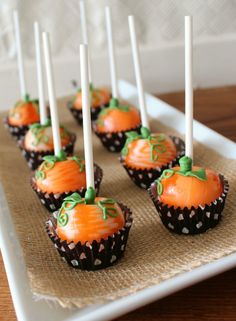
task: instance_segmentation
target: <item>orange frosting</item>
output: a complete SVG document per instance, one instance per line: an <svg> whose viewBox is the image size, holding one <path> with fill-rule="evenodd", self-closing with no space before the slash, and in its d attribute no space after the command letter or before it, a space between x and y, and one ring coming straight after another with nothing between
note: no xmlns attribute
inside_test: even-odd
<svg viewBox="0 0 236 321"><path fill-rule="evenodd" d="M107 112L106 113L102 112L98 119L97 124L97 130L100 132L115 132L126 131L134 128L140 125L140 117L139 113L136 108L131 106L128 111L125 111L121 109L117 108L107 108Z"/></svg>
<svg viewBox="0 0 236 321"><path fill-rule="evenodd" d="M152 152L151 147L147 138L141 138L133 140L128 146L128 153L125 157L125 163L129 166L136 169L143 169L147 168L148 169L153 168L160 167L168 163L173 160L176 156L177 151L175 146L172 140L168 137L164 135L165 138L165 139L159 143L163 145L166 150L165 152L161 153L153 151L154 158L156 156L155 160L152 159ZM163 135L163 134L152 134L152 137L158 137L158 135Z"/></svg>
<svg viewBox="0 0 236 321"><path fill-rule="evenodd" d="M116 217L109 216L104 220L102 210L95 204L78 204L71 210L67 210L69 218L68 223L64 226L57 226L57 233L61 240L66 240L69 244L72 240L75 244L79 242L83 244L87 242L91 243L95 240L99 242L102 239L106 239L110 236L117 232L123 227L125 223L124 216L121 209L117 203L107 205L116 209L118 214ZM105 200L105 198L97 197L94 201ZM66 210L62 209L62 214Z"/></svg>
<svg viewBox="0 0 236 321"><path fill-rule="evenodd" d="M35 134L34 133L32 129L29 129L25 136L24 143L24 145L27 150L36 151L52 151L54 148L52 131L52 127L51 126L47 127L41 128L39 133ZM69 144L70 140L70 136L65 129L61 127L60 129L61 143L62 147L63 147Z"/></svg>
<svg viewBox="0 0 236 321"><path fill-rule="evenodd" d="M8 120L11 125L16 126L24 125L28 125L32 124L36 122L39 122L40 118L38 110L38 105L34 102L29 102L21 101L17 103L15 107L14 107L10 110Z"/></svg>
<svg viewBox="0 0 236 321"><path fill-rule="evenodd" d="M207 180L205 181L199 179L195 177L190 177L181 175L176 173L169 178L163 178L161 182L163 186L163 193L159 197L160 201L171 206L183 208L186 207L190 209L193 205L196 209L200 205L205 206L203 205L209 204L218 198L222 194L223 190L223 185L218 174L210 169L206 169L206 174ZM196 170L201 167L193 166L192 170ZM179 170L181 167L174 167L173 170Z"/></svg>
<svg viewBox="0 0 236 321"><path fill-rule="evenodd" d="M75 161L71 159L65 159L67 160L59 161L55 162L53 167L50 169L45 169L46 166L45 161L40 165L36 173L41 171L45 174L45 178L36 178L36 184L39 189L44 192L53 193L61 193L78 190L86 186L86 177L85 170L81 171L80 165Z"/></svg>
<svg viewBox="0 0 236 321"><path fill-rule="evenodd" d="M110 93L108 89L104 88L100 88L98 89L94 89L90 91L91 95L91 106L94 108L98 107L102 105L106 105L109 103L110 97ZM73 102L73 107L77 109L82 109L82 93L81 91L77 92L77 93Z"/></svg>

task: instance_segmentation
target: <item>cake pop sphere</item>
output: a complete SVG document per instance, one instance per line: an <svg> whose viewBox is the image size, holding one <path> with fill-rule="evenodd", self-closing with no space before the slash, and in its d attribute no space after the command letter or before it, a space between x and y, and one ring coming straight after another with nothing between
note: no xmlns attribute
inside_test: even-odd
<svg viewBox="0 0 236 321"><path fill-rule="evenodd" d="M29 95L26 95L25 99L17 102L14 107L10 109L9 115L8 118L9 124L14 125L12 126L29 125L35 123L35 122L39 122L40 118L39 114L38 101L36 100L30 100Z"/></svg>
<svg viewBox="0 0 236 321"><path fill-rule="evenodd" d="M53 141L53 137L51 123L48 119L47 124L43 125L39 124L39 123L32 125L28 131L25 136L24 143L25 147L27 150L38 151L49 151L53 150L54 146ZM66 129L64 127L60 126L60 131L61 143L62 147L66 146L70 141L70 135Z"/></svg>
<svg viewBox="0 0 236 321"><path fill-rule="evenodd" d="M223 192L223 185L219 175L214 171L210 169L204 169L198 166L192 166L192 162L191 158L185 156L180 159L180 167L176 167L164 171L162 175L158 180L158 188L159 200L163 203L171 206L183 208L187 207L189 210L192 207L204 206L216 200Z"/></svg>
<svg viewBox="0 0 236 321"><path fill-rule="evenodd" d="M90 191L90 188L86 193L85 198L81 198L79 194L75 193L65 198L61 208L58 213L57 224L57 233L61 240L66 240L68 243L73 241L75 243L81 242L81 244L88 242L93 242L94 240L98 242L119 231L124 226L125 222L124 216L120 207L114 200L102 197L95 198L95 192L92 201L87 199L87 196Z"/></svg>
<svg viewBox="0 0 236 321"><path fill-rule="evenodd" d="M138 111L135 107L126 105L120 105L117 99L112 98L110 101L109 107L103 109L100 113L97 122L97 130L100 132L117 132L130 130L140 125L140 116Z"/></svg>
<svg viewBox="0 0 236 321"><path fill-rule="evenodd" d="M70 157L66 157L65 153L61 151L61 157L53 156L44 156L44 161L39 167L35 174L36 182L37 187L43 192L52 193L61 193L79 190L86 187L86 178L84 161L77 156Z"/></svg>
<svg viewBox="0 0 236 321"><path fill-rule="evenodd" d="M151 134L147 128L143 127L141 129L141 136L134 132L127 133L128 138L125 146L122 151L124 158L125 163L129 166L135 168L144 169L148 169L162 166L167 164L175 158L177 153L176 148L172 140L166 135L157 133Z"/></svg>
<svg viewBox="0 0 236 321"><path fill-rule="evenodd" d="M104 88L98 88L100 89L95 88L94 89L92 85L90 85L91 101L91 107L94 108L106 105L110 104L109 103L110 97L110 93L108 89ZM73 103L73 107L80 110L82 109L82 94L81 90L79 90L74 98Z"/></svg>

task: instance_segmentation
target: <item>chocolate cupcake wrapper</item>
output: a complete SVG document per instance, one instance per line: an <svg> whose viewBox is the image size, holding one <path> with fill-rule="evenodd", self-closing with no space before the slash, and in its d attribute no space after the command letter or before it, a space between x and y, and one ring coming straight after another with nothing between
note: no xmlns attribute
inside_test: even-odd
<svg viewBox="0 0 236 321"><path fill-rule="evenodd" d="M18 145L22 152L22 154L25 158L30 169L33 170L37 169L39 165L43 162L43 157L49 155L53 155L54 153L54 151L53 150L49 151L32 151L25 149L24 144L24 139L22 139L18 141ZM74 146L76 139L76 135L74 134L70 134L70 141L67 145L62 147L62 148L66 154L68 156L72 155L74 150Z"/></svg>
<svg viewBox="0 0 236 321"><path fill-rule="evenodd" d="M183 140L178 137L172 136L168 136L171 138L177 149L177 157L167 164L162 166L162 167L150 169L136 169L126 165L123 156L120 157L120 161L123 166L134 183L141 188L146 189L148 189L153 181L159 178L164 170L175 166L178 165L179 160L185 153L185 145Z"/></svg>
<svg viewBox="0 0 236 321"><path fill-rule="evenodd" d="M29 126L27 125L14 126L9 123L8 118L9 117L6 117L3 119L4 125L8 130L10 133L17 141L23 138L28 130L29 128Z"/></svg>
<svg viewBox="0 0 236 321"><path fill-rule="evenodd" d="M209 229L215 227L219 222L221 218L225 203L229 187L228 181L224 179L223 175L219 175L224 187L222 194L215 201L208 205L203 206L199 206L196 208L193 207L189 209L185 207L184 209L178 208L170 207L164 204L158 200L157 190L157 186L155 182L153 183L148 191L150 196L165 227L171 231L180 234L190 235L203 233Z"/></svg>
<svg viewBox="0 0 236 321"><path fill-rule="evenodd" d="M116 233L106 239L102 239L100 242L94 241L92 243L86 242L83 246L79 241L76 245L74 242L67 243L66 241L62 241L58 236L56 232L56 218L57 212L52 215L46 223L46 231L63 260L67 262L71 266L74 268L91 271L92 270L96 270L108 267L112 265L122 257L124 253L126 246L130 229L133 221L132 216L130 209L123 204L119 203L124 215L125 219L125 226Z"/></svg>
<svg viewBox="0 0 236 321"><path fill-rule="evenodd" d="M67 104L68 109L70 110L73 116L76 120L80 126L83 126L83 121L82 108L81 110L74 108L71 101L70 100ZM91 107L91 120L93 121L97 120L98 116L98 115L103 108L108 107L109 104L104 104L106 105L102 105L95 108L93 107Z"/></svg>
<svg viewBox="0 0 236 321"><path fill-rule="evenodd" d="M81 188L80 190L64 192L65 193L56 193L58 194L44 192L37 188L36 183L35 177L34 174L31 178L31 186L38 196L42 204L46 207L48 211L52 212L58 210L61 206L65 197L75 192L77 192L82 197L84 197L86 190L86 188ZM95 183L95 187L96 195L98 195L101 181L102 181L103 173L102 169L96 164L94 164Z"/></svg>
<svg viewBox="0 0 236 321"><path fill-rule="evenodd" d="M124 146L127 138L126 136L126 132L129 131L135 131L139 133L140 133L140 130L141 126L138 126L134 128L125 131L121 131L116 133L102 133L98 131L97 132L97 127L95 123L93 127L93 128L96 135L101 141L103 145L108 151L113 152L120 152Z"/></svg>

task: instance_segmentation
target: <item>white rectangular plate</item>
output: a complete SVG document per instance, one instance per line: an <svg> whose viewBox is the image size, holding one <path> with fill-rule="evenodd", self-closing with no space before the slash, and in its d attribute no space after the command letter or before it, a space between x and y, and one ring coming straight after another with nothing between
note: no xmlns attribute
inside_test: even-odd
<svg viewBox="0 0 236 321"><path fill-rule="evenodd" d="M62 308L58 305L53 303L50 299L36 301L31 292L21 249L17 238L3 190L0 184L0 245L12 296L18 320L21 321L40 321L44 320L51 321L73 321L77 320L84 321L106 321L122 315L151 302L157 300L177 291L236 266L236 253L230 255L210 263L197 268L189 272L183 273L178 276L129 296L123 298L103 305L94 305L87 308L71 310ZM150 95L146 95L147 106L150 117L158 119L164 124L172 127L182 133L184 130L184 114L162 101ZM196 121L194 121L194 131L197 135L198 140L219 152L219 144L221 147L220 152L231 158L236 159L236 144L233 142ZM124 99L137 106L138 104L136 87L124 81L119 81L120 94Z"/></svg>

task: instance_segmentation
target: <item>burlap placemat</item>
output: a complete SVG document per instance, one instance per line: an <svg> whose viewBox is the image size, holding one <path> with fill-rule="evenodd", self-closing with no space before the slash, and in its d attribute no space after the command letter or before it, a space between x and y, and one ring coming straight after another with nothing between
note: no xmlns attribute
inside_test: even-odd
<svg viewBox="0 0 236 321"><path fill-rule="evenodd" d="M42 298L50 298L55 300L65 307L82 307L94 303L102 303L128 295L184 272L229 254L236 250L236 212L235 208L236 180L236 160L227 159L198 143L195 144L195 163L212 168L224 174L229 179L230 189L222 221L216 228L202 235L192 236L178 236L167 231L160 222L153 204L145 190L141 190L133 184L118 161L118 155L110 153L103 148L99 140L94 135L94 160L104 169L104 177L100 194L121 201L132 209L134 216L134 221L130 234L124 258L111 268L94 272L90 272L75 270L63 262L45 232L45 224L48 214L31 188L29 182L30 172L25 161L15 143L3 126L1 120L0 131L0 176L24 255L32 292ZM83 141L82 132L65 106L65 100L60 100L60 119L70 130L76 132L77 136L76 151L83 156ZM164 132L171 131L157 122L153 122L154 128Z"/></svg>

